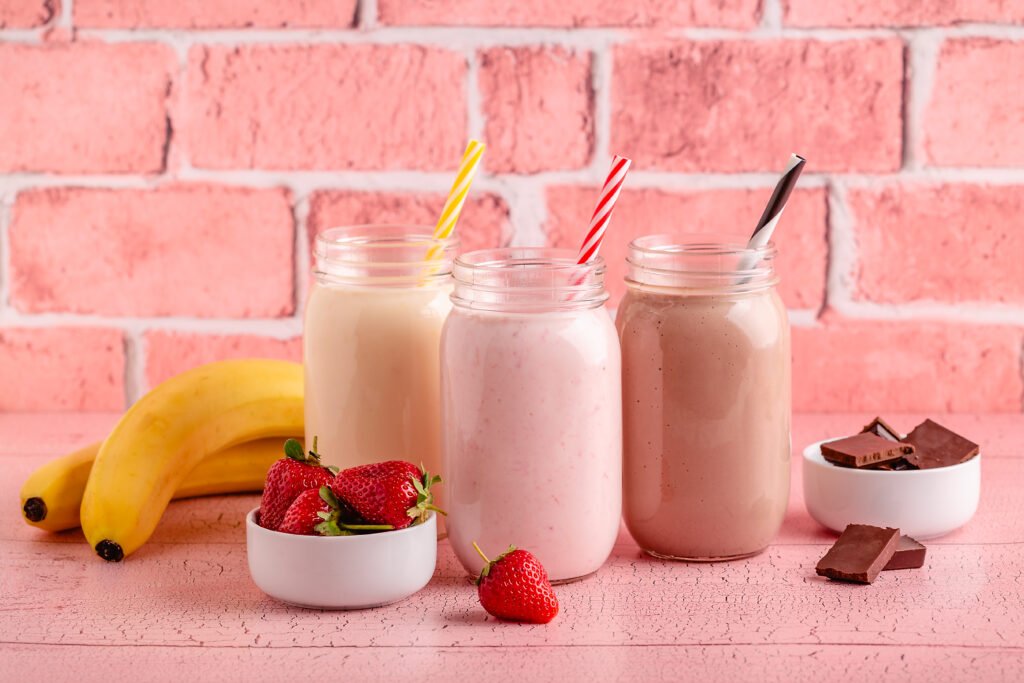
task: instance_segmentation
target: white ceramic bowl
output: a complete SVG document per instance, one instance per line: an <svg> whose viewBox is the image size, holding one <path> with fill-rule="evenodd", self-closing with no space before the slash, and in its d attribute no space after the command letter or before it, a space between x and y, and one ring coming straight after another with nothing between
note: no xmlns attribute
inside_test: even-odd
<svg viewBox="0 0 1024 683"><path fill-rule="evenodd" d="M252 578L258 587L273 598L298 606L322 609L358 609L379 606L403 599L422 589L432 577L436 562L436 515L432 513L425 523L399 530L354 536L325 537L288 534L266 529L256 523L257 507L246 516L248 565Z"/></svg>
<svg viewBox="0 0 1024 683"><path fill-rule="evenodd" d="M833 465L823 458L820 447L827 440L809 445L803 452L803 484L805 505L811 517L824 526L838 532L843 531L848 524L855 523L899 528L902 533L921 540L947 534L966 524L975 514L980 499L981 454L961 464L941 468L891 471L853 469Z"/></svg>

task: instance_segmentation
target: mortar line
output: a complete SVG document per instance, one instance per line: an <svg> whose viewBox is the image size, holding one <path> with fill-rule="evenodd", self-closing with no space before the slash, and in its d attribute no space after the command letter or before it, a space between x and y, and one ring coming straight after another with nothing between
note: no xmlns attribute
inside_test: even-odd
<svg viewBox="0 0 1024 683"><path fill-rule="evenodd" d="M75 33L84 38L100 39L109 42L131 42L150 41L197 44L253 44L257 43L332 44L407 44L460 49L491 46L550 45L593 47L623 40L633 35L643 35L646 29L639 27L526 27L380 26L373 17L373 26L359 24L354 28L267 28L195 30L172 28L116 29L78 27ZM948 37L985 37L1013 41L1024 41L1024 27L1005 24L965 24L945 26L864 28L826 27L806 28L771 24L773 17L766 13L760 25L750 30L712 27L681 27L665 29L658 34L660 38L699 41L819 40L824 42L904 37L908 31L929 31ZM42 33L38 29L1 31L0 38L9 37L15 40L38 39ZM375 12L376 4L371 0L365 0L368 12L371 3ZM766 3L766 9L772 9L774 5ZM370 20L361 15L359 21Z"/></svg>
<svg viewBox="0 0 1024 683"><path fill-rule="evenodd" d="M602 173L606 174L613 154L611 137L613 53L612 46L602 45L591 51L591 83L593 102L593 147L590 168L593 178L601 178Z"/></svg>
<svg viewBox="0 0 1024 683"><path fill-rule="evenodd" d="M543 184L535 182L528 178L511 179L506 177L501 179L497 187L509 204L509 220L513 230L506 241L509 246L540 246L546 244L546 235L543 229L547 216L547 210Z"/></svg>
<svg viewBox="0 0 1024 683"><path fill-rule="evenodd" d="M62 10L60 20L75 30L76 36L114 43L154 41L175 44L257 44L406 44L432 46L454 49L499 45L523 45L544 44L593 48L645 32L645 27L464 27L430 26L423 27L381 26L377 23L375 0L364 0L356 28L238 28L203 30L177 29L134 29L73 27L71 2ZM809 28L774 25L775 0L766 0L761 24L750 30L714 27L683 27L666 29L658 34L663 38L702 41L818 40L835 41L903 37L910 31L929 31L944 37L985 37L1013 41L1024 41L1024 26L986 23L974 23L919 28L887 27L870 28L822 27ZM0 42L40 42L45 29L12 29L0 31Z"/></svg>
<svg viewBox="0 0 1024 683"><path fill-rule="evenodd" d="M815 312L815 322L825 314L829 307L830 274L832 269L832 232L833 234L831 203L829 197L830 189L826 184L825 191L825 230L824 241L825 265L824 280L821 284L821 296L820 303Z"/></svg>
<svg viewBox="0 0 1024 683"><path fill-rule="evenodd" d="M923 127L929 102L934 85L939 53L943 39L941 35L930 29L919 29L906 32L904 54L905 62L902 110L903 116L903 170L919 170L925 167L923 143Z"/></svg>
<svg viewBox="0 0 1024 683"><path fill-rule="evenodd" d="M3 319L4 312L9 306L8 282L12 260L10 256L9 226L12 220L14 195L8 196L0 192L0 320Z"/></svg>
<svg viewBox="0 0 1024 683"><path fill-rule="evenodd" d="M102 327L140 334L151 331L173 332L191 334L255 335L286 341L301 332L301 321L292 316L279 318L192 318L181 316L160 317L156 316L119 317L106 315L65 312L25 313L10 308L0 313L0 323L5 325L32 328L63 327Z"/></svg>
<svg viewBox="0 0 1024 683"><path fill-rule="evenodd" d="M479 85L480 61L479 55L476 49L466 49L464 53L466 61L465 85L466 109L466 122L467 138L476 138L486 143L485 135L486 119L483 109L483 98ZM481 176L486 172L486 156L485 156Z"/></svg>
<svg viewBox="0 0 1024 683"><path fill-rule="evenodd" d="M7 43L12 44L42 44L42 34L47 30L46 26L40 28L18 29L0 29L0 45Z"/></svg>
<svg viewBox="0 0 1024 683"><path fill-rule="evenodd" d="M184 118L183 114L186 108L186 98L188 83L188 46L178 45L174 47L177 63L177 72L171 80L166 101L167 139L165 143L163 176L172 178L178 169L188 165L187 146L182 144L182 135L185 128L179 124Z"/></svg>
<svg viewBox="0 0 1024 683"><path fill-rule="evenodd" d="M845 186L833 179L827 185L826 199L827 203L828 226L827 235L828 240L826 274L826 287L823 311L829 308L843 312L851 300L849 290L856 262L856 243L852 220L846 200Z"/></svg>
<svg viewBox="0 0 1024 683"><path fill-rule="evenodd" d="M356 8L355 27L363 31L371 30L378 26L378 9L377 0L359 0Z"/></svg>
<svg viewBox="0 0 1024 683"><path fill-rule="evenodd" d="M318 189L446 191L451 182L450 173L426 171L353 171L343 170L301 171L240 169L226 170L193 168L183 159L172 174L158 175L55 175L36 173L16 173L0 174L0 193L43 188L78 187L112 189L149 189L177 182L202 182L258 188L285 187L303 191ZM884 188L902 184L940 185L961 183L1007 186L1024 185L1024 168L923 168L894 173L809 172L801 177L801 187L823 187L832 180L853 188ZM761 188L773 186L778 179L774 172L744 172L676 173L668 171L646 171L637 169L630 172L629 187L671 190L695 190L725 188ZM476 182L482 185L507 180L511 182L534 181L546 184L592 184L606 169L595 163L583 169L522 174L481 175Z"/></svg>
<svg viewBox="0 0 1024 683"><path fill-rule="evenodd" d="M784 27L783 20L783 8L780 0L761 0L760 8L761 14L759 27L764 31L776 33L781 32Z"/></svg>
<svg viewBox="0 0 1024 683"><path fill-rule="evenodd" d="M54 26L64 28L73 29L73 20L74 14L73 9L75 0L52 0L50 1L60 2L60 11L58 15L55 19Z"/></svg>
<svg viewBox="0 0 1024 683"><path fill-rule="evenodd" d="M145 358L146 352L143 332L123 330L124 370L123 378L125 398L125 408L129 407L144 394L147 384L145 377Z"/></svg>
<svg viewBox="0 0 1024 683"><path fill-rule="evenodd" d="M292 211L294 231L293 264L293 296L294 308L292 316L301 330L308 293L309 275L311 265L311 255L309 245L309 217L311 193L293 193L294 198Z"/></svg>
<svg viewBox="0 0 1024 683"><path fill-rule="evenodd" d="M1018 370L1022 385L1020 401L1021 405L1021 412L1024 412L1024 339L1019 344L1019 370Z"/></svg>

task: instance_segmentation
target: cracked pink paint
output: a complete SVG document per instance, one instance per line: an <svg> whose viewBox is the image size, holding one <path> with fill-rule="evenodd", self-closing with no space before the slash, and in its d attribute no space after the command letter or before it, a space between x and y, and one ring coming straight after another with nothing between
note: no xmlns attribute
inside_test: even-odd
<svg viewBox="0 0 1024 683"><path fill-rule="evenodd" d="M268 599L252 584L246 569L243 514L259 502L256 496L226 496L173 503L150 543L121 565L104 564L92 555L78 532L49 536L23 525L13 503L22 479L43 460L104 434L116 415L0 415L0 488L7 503L0 518L0 597L0 680L103 681L156 680L215 679L229 681L296 680L329 671L337 680L500 680L513 673L523 680L672 680L786 682L818 680L1020 680L1024 675L1024 586L1020 558L1024 542L1024 511L1018 497L1024 482L1024 416L942 415L939 420L981 442L984 455L982 504L975 519L964 529L929 543L928 563L920 570L886 573L872 586L838 584L816 577L812 566L835 537L814 524L802 507L799 466L794 468L793 496L784 526L774 545L756 558L734 563L690 564L661 562L642 555L624 531L609 562L592 579L556 588L563 611L548 627L504 624L486 615L447 544L442 544L436 576L423 591L402 603L353 613L296 609ZM813 440L846 432L872 415L797 415L794 424L794 453ZM897 425L914 424L921 415L890 416Z"/></svg>

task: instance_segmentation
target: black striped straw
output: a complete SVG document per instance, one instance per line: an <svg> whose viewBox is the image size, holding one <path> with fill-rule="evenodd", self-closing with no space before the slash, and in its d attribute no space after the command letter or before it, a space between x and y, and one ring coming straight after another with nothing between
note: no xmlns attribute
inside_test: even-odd
<svg viewBox="0 0 1024 683"><path fill-rule="evenodd" d="M759 259L754 251L767 245L780 219L789 197L801 173L806 160L797 154L792 154L784 172L777 184L752 235L747 244L747 250L740 260L736 270L741 272L752 269L757 263ZM750 277L744 276L740 278L739 284L746 284Z"/></svg>
<svg viewBox="0 0 1024 683"><path fill-rule="evenodd" d="M787 202L806 162L804 158L796 154L791 154L790 159L782 176L778 182L747 245L748 249L755 249L765 246L769 241L780 219Z"/></svg>

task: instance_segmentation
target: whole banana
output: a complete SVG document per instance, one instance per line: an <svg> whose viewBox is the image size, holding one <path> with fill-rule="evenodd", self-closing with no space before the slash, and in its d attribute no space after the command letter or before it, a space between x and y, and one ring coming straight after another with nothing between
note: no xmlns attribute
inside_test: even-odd
<svg viewBox="0 0 1024 683"><path fill-rule="evenodd" d="M300 433L303 428L303 372L300 364L273 360L237 360L212 363L190 370L159 385L132 406L103 443L95 459L82 499L81 524L87 540L101 558L118 562L139 548L151 535L175 491L179 489L187 474L208 455L243 442L268 437Z"/></svg>
<svg viewBox="0 0 1024 683"><path fill-rule="evenodd" d="M22 509L26 522L35 527L54 532L77 528L80 524L80 509L85 488L94 460L103 442L96 442L74 452L45 463L33 472L25 482L20 493ZM268 438L241 444L214 454L200 462L188 475L173 495L174 499L229 493L257 492L262 490L267 469L282 456L282 438Z"/></svg>

